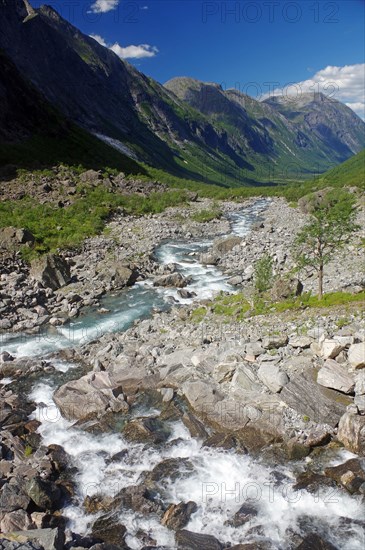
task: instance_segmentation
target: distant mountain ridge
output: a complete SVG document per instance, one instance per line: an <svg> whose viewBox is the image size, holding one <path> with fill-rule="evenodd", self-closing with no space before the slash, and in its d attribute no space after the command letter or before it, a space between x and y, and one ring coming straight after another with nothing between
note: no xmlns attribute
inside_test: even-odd
<svg viewBox="0 0 365 550"><path fill-rule="evenodd" d="M121 144L120 148L140 161L182 177L227 185L252 184L281 180L323 171L344 160L365 147L365 124L349 109L341 103L321 98L317 101L303 105L287 105L276 99L259 102L234 90L223 91L218 84L201 82L187 78L175 78L163 86L145 75L88 36L84 35L48 5L34 10L26 0L0 0L0 48L16 66L23 78L28 79L39 92L68 119L89 132L97 135L106 141Z"/></svg>

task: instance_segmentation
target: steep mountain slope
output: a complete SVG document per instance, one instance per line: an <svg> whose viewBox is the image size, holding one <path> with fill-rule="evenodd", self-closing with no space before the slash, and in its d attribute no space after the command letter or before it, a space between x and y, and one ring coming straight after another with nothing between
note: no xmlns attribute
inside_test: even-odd
<svg viewBox="0 0 365 550"><path fill-rule="evenodd" d="M362 120L350 109L344 105L321 94L303 94L302 101L297 101L294 106L290 99L276 98L260 102L234 89L224 91L218 84L201 82L190 78L175 78L166 83L165 87L191 106L208 116L211 120L227 129L230 138L234 137L243 150L265 154L272 163L270 170L275 179L285 178L286 173L320 172L328 168L329 164L340 162L362 149L365 144L365 126Z"/></svg>
<svg viewBox="0 0 365 550"><path fill-rule="evenodd" d="M365 186L365 149L338 166L330 170L321 176L320 181L328 184L337 186L354 185L364 188Z"/></svg>
<svg viewBox="0 0 365 550"><path fill-rule="evenodd" d="M364 145L364 122L347 106L321 93L303 93L297 98L279 96L265 100L264 103L271 106L274 110L283 115L286 119L294 124L300 131L309 136L315 141L319 142L323 150L328 156L335 155L335 160L343 161L353 154L359 152Z"/></svg>
<svg viewBox="0 0 365 550"><path fill-rule="evenodd" d="M194 112L156 82L142 74L91 38L84 35L62 18L50 7L44 6L36 10L27 7L23 0L0 0L0 44L21 71L50 101L75 122L92 132L118 140L135 151L139 159L186 177L195 177L204 171L210 163L213 167L213 175L229 162L233 168L243 162L228 145L225 132L214 128L205 117Z"/></svg>
<svg viewBox="0 0 365 550"><path fill-rule="evenodd" d="M176 79L164 86L147 77L90 37L83 34L47 5L34 10L26 0L0 0L0 47L14 63L21 74L59 111L74 123L139 160L178 176L227 186L287 180L324 170L365 146L365 135L360 137L362 121L357 121L356 130L352 133L345 106L334 105L331 116L339 109L346 129L346 143L339 134L336 141L320 127L308 129L308 124L291 117L275 104L261 103L233 90L225 92L217 85L201 83L190 79Z"/></svg>
<svg viewBox="0 0 365 550"><path fill-rule="evenodd" d="M15 66L0 49L0 166L13 165L24 168L37 168L41 166L63 163L74 164L82 164L86 167L100 168L107 166L130 172L143 173L143 168L133 161L66 119L28 82L21 76Z"/></svg>

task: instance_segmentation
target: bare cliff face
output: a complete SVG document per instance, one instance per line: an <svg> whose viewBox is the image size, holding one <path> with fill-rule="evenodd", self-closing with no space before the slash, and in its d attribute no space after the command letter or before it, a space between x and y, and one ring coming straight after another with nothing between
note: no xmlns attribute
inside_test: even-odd
<svg viewBox="0 0 365 550"><path fill-rule="evenodd" d="M332 101L324 106L309 102L299 106L294 114L278 101L272 100L261 103L233 90L223 91L218 85L180 78L172 80L164 86L141 73L90 37L83 34L48 5L34 10L27 0L0 0L0 50L16 67L22 78L28 81L53 106L65 117L86 130L121 142L132 150L138 159L179 176L216 182L224 171L227 185L271 181L271 166L276 166L282 177L325 170L330 166L348 158L365 146L364 124L355 114L342 104Z"/></svg>

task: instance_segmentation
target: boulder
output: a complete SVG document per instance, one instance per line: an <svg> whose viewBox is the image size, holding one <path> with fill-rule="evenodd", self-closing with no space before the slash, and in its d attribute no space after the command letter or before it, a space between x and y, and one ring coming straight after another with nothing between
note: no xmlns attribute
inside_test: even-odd
<svg viewBox="0 0 365 550"><path fill-rule="evenodd" d="M124 538L126 534L126 530L125 526L120 523L119 514L115 512L112 512L107 514L103 515L97 519L93 525L92 530L92 534L94 538L110 544L115 544L121 549L128 548L125 542Z"/></svg>
<svg viewBox="0 0 365 550"><path fill-rule="evenodd" d="M112 278L114 282L114 287L117 289L133 285L136 281L138 277L138 273L127 266L123 265L115 264L112 268Z"/></svg>
<svg viewBox="0 0 365 550"><path fill-rule="evenodd" d="M233 235L228 237L216 239L213 244L213 250L216 254L217 253L225 254L231 251L234 247L238 245L242 242L242 238L237 236Z"/></svg>
<svg viewBox="0 0 365 550"><path fill-rule="evenodd" d="M333 359L338 356L338 355L345 347L344 345L334 339L324 339L321 344L321 354L324 359Z"/></svg>
<svg viewBox="0 0 365 550"><path fill-rule="evenodd" d="M190 281L179 272L176 272L169 274L158 277L154 280L154 286L170 287L183 288L188 285Z"/></svg>
<svg viewBox="0 0 365 550"><path fill-rule="evenodd" d="M96 171L92 169L91 169L84 172L79 176L80 182L85 183L97 184L99 181L103 179L103 177L100 171Z"/></svg>
<svg viewBox="0 0 365 550"><path fill-rule="evenodd" d="M26 548L40 548L44 550L63 550L64 548L65 537L63 529L59 528L47 528L43 529L36 529L21 531L14 531L1 536L10 541L15 541L18 545L15 547L19 549Z"/></svg>
<svg viewBox="0 0 365 550"><path fill-rule="evenodd" d="M340 364L332 359L327 359L325 362L323 367L318 371L317 383L323 386L337 390L347 394L353 393L355 385L354 377L348 373L348 369L346 365Z"/></svg>
<svg viewBox="0 0 365 550"><path fill-rule="evenodd" d="M328 424L335 428L344 413L347 405L351 404L351 399L331 389L321 387L316 381L317 374L315 369L310 369L310 371L301 373L297 373L290 377L290 382L281 390L280 399L290 407L298 412L302 415L308 416L313 422Z"/></svg>
<svg viewBox="0 0 365 550"><path fill-rule="evenodd" d="M20 509L9 513L5 514L0 523L0 529L2 533L6 533L14 531L22 531L30 529L34 526L32 520L28 514L25 510Z"/></svg>
<svg viewBox="0 0 365 550"><path fill-rule="evenodd" d="M35 240L34 235L28 230L23 228L19 229L11 226L9 227L0 228L0 249L2 248L6 250L18 250L20 245L30 245L34 244Z"/></svg>
<svg viewBox="0 0 365 550"><path fill-rule="evenodd" d="M286 278L282 277L277 279L274 283L273 287L271 290L271 295L272 299L278 301L296 296L300 296L303 290L303 285L299 279L295 278Z"/></svg>
<svg viewBox="0 0 365 550"><path fill-rule="evenodd" d="M199 256L199 260L201 264L206 265L217 265L219 261L219 256L218 254L210 253L204 253Z"/></svg>
<svg viewBox="0 0 365 550"><path fill-rule="evenodd" d="M354 453L365 456L365 416L361 416L357 414L357 406L351 406L341 418L339 422L337 437L340 442L349 450Z"/></svg>
<svg viewBox="0 0 365 550"><path fill-rule="evenodd" d="M123 435L127 440L137 442L159 444L166 442L170 434L169 430L167 430L165 426L158 418L150 417L143 418L137 418L132 420L125 425L123 429Z"/></svg>
<svg viewBox="0 0 365 550"><path fill-rule="evenodd" d="M271 392L276 393L280 392L285 385L289 383L289 379L286 373L280 369L279 365L273 365L269 363L261 364L257 374L260 379L268 388Z"/></svg>
<svg viewBox="0 0 365 550"><path fill-rule="evenodd" d="M150 516L152 513L161 517L164 513L164 509L158 501L154 500L152 493L143 484L138 486L130 486L121 490L115 498L111 506L113 510L122 508L136 512L145 516Z"/></svg>
<svg viewBox="0 0 365 550"><path fill-rule="evenodd" d="M223 400L223 395L210 383L200 380L188 381L183 384L181 390L183 394L186 398L193 409L204 414L219 401Z"/></svg>
<svg viewBox="0 0 365 550"><path fill-rule="evenodd" d="M348 360L351 366L356 369L364 368L365 366L365 342L360 342L362 343L352 344L350 347L348 353Z"/></svg>
<svg viewBox="0 0 365 550"><path fill-rule="evenodd" d="M109 376L104 370L100 372L91 372L77 380L70 381L59 388L54 395L54 399L63 416L69 420L79 420L94 417L104 413L109 410L115 412L127 412L129 408L123 397L122 388L113 384Z"/></svg>
<svg viewBox="0 0 365 550"><path fill-rule="evenodd" d="M250 521L258 515L258 511L256 507L248 502L245 502L239 509L235 514L233 518L227 522L230 526L231 525L236 528L241 526Z"/></svg>
<svg viewBox="0 0 365 550"><path fill-rule="evenodd" d="M318 534L312 533L314 534L307 535L299 546L297 546L296 550L339 550L335 546L321 538Z"/></svg>
<svg viewBox="0 0 365 550"><path fill-rule="evenodd" d="M284 335L276 335L266 336L263 340L262 344L263 348L268 349L278 349L278 348L286 346L288 342L288 336L283 334Z"/></svg>
<svg viewBox="0 0 365 550"><path fill-rule="evenodd" d="M5 513L14 511L20 509L26 510L30 502L30 498L25 493L22 488L18 485L14 483L7 483L1 487L0 492L0 513L5 512Z"/></svg>
<svg viewBox="0 0 365 550"><path fill-rule="evenodd" d="M54 483L50 481L41 479L39 476L34 476L26 485L25 489L28 496L39 509L43 511L51 511L57 509L60 505L61 492L58 486Z"/></svg>
<svg viewBox="0 0 365 550"><path fill-rule="evenodd" d="M178 504L171 504L166 511L161 521L161 523L167 527L176 531L183 528L189 523L191 515L196 512L198 508L196 503L192 501L186 502L188 503L181 502Z"/></svg>
<svg viewBox="0 0 365 550"><path fill-rule="evenodd" d="M304 349L309 348L313 341L313 339L307 336L296 336L291 338L290 337L289 343L292 347Z"/></svg>
<svg viewBox="0 0 365 550"><path fill-rule="evenodd" d="M358 492L359 488L365 483L365 460L356 458L345 461L346 462L336 466L326 468L324 472L327 477L334 480L337 484L341 485L345 488L352 494Z"/></svg>
<svg viewBox="0 0 365 550"><path fill-rule="evenodd" d="M187 530L181 530L176 533L175 541L176 539L177 548L183 550L222 550L224 547L216 538L210 535L200 534L191 532Z"/></svg>
<svg viewBox="0 0 365 550"><path fill-rule="evenodd" d="M70 283L71 280L70 267L66 260L60 256L55 254L49 254L47 255L35 260L31 264L30 275L36 280L40 282L44 287L56 290Z"/></svg>

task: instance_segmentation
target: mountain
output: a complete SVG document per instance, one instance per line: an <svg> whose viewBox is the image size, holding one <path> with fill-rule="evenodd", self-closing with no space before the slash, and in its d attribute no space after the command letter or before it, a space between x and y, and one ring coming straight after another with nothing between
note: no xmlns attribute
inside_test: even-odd
<svg viewBox="0 0 365 550"><path fill-rule="evenodd" d="M340 116L346 132L341 136L328 122L314 126L306 121L312 107L301 108L302 117L291 116L278 102L260 102L233 90L224 92L217 84L204 83L190 79L175 79L164 86L140 73L134 67L88 36L84 35L49 6L33 9L27 0L0 0L0 48L16 67L22 79L64 118L89 136L93 135L116 148L133 159L180 177L194 179L227 186L286 180L325 170L355 153L365 146L365 136L360 134L365 125L346 107L336 102L331 106L331 116ZM23 108L23 117L31 116L32 108ZM326 133L323 125L332 131Z"/></svg>
<svg viewBox="0 0 365 550"><path fill-rule="evenodd" d="M340 102L320 93L303 93L298 97L275 97L265 100L265 103L294 124L302 132L306 135L311 136L314 141L322 145L322 149L329 157L335 155L337 161L343 161L353 154L359 152L363 146L364 140L364 123L350 108Z"/></svg>
<svg viewBox="0 0 365 550"><path fill-rule="evenodd" d="M261 102L234 89L224 90L217 84L201 82L190 78L174 78L166 83L165 87L191 106L208 116L211 121L227 129L231 139L234 135L237 142L247 154L251 152L264 154L272 163L272 167L277 176L296 171L300 174L307 172L323 172L331 164L342 162L363 148L365 140L365 124L351 109L339 102L321 94L302 94L298 100L287 97L275 97Z"/></svg>
<svg viewBox="0 0 365 550"><path fill-rule="evenodd" d="M321 176L320 181L333 186L341 186L347 185L365 188L365 149L338 166L330 170Z"/></svg>
<svg viewBox="0 0 365 550"><path fill-rule="evenodd" d="M9 165L15 165L19 168L39 168L45 165L51 165L64 163L71 164L82 164L88 168L99 168L103 166L112 166L121 170L126 169L132 173L143 173L143 168L129 158L108 146L92 135L67 119L48 102L30 83L21 76L18 70L9 58L0 50L0 166L8 166L9 177L12 175Z"/></svg>

